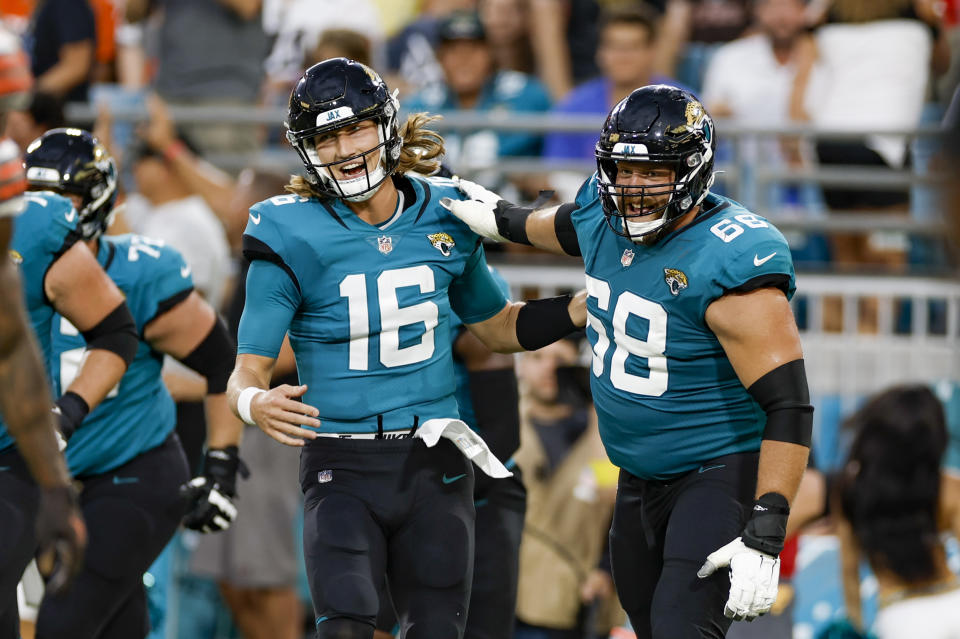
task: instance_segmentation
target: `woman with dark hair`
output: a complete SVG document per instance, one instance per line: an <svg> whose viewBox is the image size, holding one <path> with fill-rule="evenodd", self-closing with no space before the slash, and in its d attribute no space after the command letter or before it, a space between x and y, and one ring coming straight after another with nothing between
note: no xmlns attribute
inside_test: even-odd
<svg viewBox="0 0 960 639"><path fill-rule="evenodd" d="M840 537L845 600L848 616L857 626L862 626L858 570L860 557L866 557L878 581L880 607L873 629L879 639L922 637L926 639L947 639L960 633L960 581L949 571L938 525L946 509L941 501L941 462L948 441L943 408L929 387L917 385L892 388L873 398L849 420L856 436L839 484L840 521L838 531Z"/></svg>

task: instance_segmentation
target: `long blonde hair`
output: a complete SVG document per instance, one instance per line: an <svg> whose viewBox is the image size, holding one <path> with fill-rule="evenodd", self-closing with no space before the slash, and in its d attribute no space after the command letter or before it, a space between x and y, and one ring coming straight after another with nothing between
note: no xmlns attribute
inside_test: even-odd
<svg viewBox="0 0 960 639"><path fill-rule="evenodd" d="M445 152L443 137L436 131L426 128L429 123L440 119L440 116L432 116L427 113L409 114L400 131L402 142L400 156L394 173L405 173L410 171L424 175L430 175L439 170L442 156ZM300 175L293 175L284 189L288 192L305 198L316 197L321 199L327 196L318 192L306 178Z"/></svg>

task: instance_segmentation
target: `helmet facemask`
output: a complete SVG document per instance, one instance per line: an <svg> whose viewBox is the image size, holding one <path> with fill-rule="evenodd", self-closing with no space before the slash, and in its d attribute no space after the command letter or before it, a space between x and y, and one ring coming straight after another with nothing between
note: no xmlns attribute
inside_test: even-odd
<svg viewBox="0 0 960 639"><path fill-rule="evenodd" d="M675 154L648 154L643 144L617 143L610 152L598 146L596 150L598 169L598 187L607 223L614 232L637 243L651 244L670 231L683 216L704 200L713 181L712 172L707 183L695 200L691 192L691 185L696 183L707 166L712 166L712 148L706 143L703 150L685 155ZM633 162L650 164L671 169L673 176L671 180L650 184L622 184L617 181L619 162Z"/></svg>
<svg viewBox="0 0 960 639"><path fill-rule="evenodd" d="M373 113L355 115L350 107L344 106L317 115L317 123L330 118L332 125L315 127L302 131L287 130L287 138L300 157L307 171L307 177L314 189L324 196L355 202L362 202L374 196L381 184L396 170L402 146L397 117L399 108L396 89L383 104L378 106ZM321 161L314 143L319 136L371 119L375 124L378 136L378 145L350 157L325 163ZM351 179L337 180L331 167L348 165L355 162L362 163L363 174ZM379 152L375 167L371 170L368 165L368 160L373 154Z"/></svg>

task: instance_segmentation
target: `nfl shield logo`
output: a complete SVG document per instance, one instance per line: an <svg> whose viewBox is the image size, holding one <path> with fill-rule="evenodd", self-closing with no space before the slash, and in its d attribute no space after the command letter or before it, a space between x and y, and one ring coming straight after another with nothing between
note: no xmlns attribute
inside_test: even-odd
<svg viewBox="0 0 960 639"><path fill-rule="evenodd" d="M634 256L634 251L631 249L625 249L621 257L621 263L624 268L628 267L632 263Z"/></svg>
<svg viewBox="0 0 960 639"><path fill-rule="evenodd" d="M325 470L318 472L318 483L327 483L331 481L333 477L332 470Z"/></svg>
<svg viewBox="0 0 960 639"><path fill-rule="evenodd" d="M379 236L377 240L378 244L378 248L381 253L385 255L389 254L393 249L392 242L392 238L389 236Z"/></svg>

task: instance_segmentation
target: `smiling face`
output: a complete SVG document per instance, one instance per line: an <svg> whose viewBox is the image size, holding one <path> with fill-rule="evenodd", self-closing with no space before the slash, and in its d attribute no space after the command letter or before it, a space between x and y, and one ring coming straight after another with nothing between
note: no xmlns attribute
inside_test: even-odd
<svg viewBox="0 0 960 639"><path fill-rule="evenodd" d="M663 214L673 192L674 170L660 163L637 161L619 161L617 165L616 185L619 194L618 207L623 214L629 216L631 222L645 222L659 219Z"/></svg>
<svg viewBox="0 0 960 639"><path fill-rule="evenodd" d="M318 135L312 140L319 164L330 165L325 168L336 181L348 181L365 178L368 173L372 173L378 166L382 149L362 155L380 144L377 124L370 120L358 122Z"/></svg>

